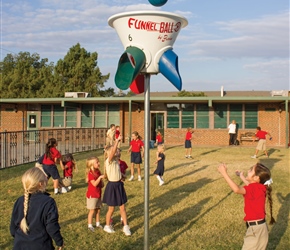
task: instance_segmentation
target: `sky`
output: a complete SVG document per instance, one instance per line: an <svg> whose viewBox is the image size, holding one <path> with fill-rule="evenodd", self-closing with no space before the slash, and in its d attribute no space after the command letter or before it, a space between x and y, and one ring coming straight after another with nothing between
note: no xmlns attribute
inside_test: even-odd
<svg viewBox="0 0 290 250"><path fill-rule="evenodd" d="M181 30L173 46L174 53L178 55L179 72L182 78L182 89L188 91L219 91L223 85L224 91L269 90L290 90L289 79L289 0L245 0L241 1L225 0L168 0L166 4L161 7L154 7L146 0L113 0L109 1L97 0L1 0L1 62L8 53L17 54L21 52L39 53L40 58L46 58L55 64L66 55L70 48L78 43L89 52L98 52L98 65L103 75L110 73L110 78L105 84L105 89L110 87L118 91L114 83L114 79L119 59L125 50L115 29L108 25L108 19L113 15L130 11L144 11L153 10L169 12L180 15L187 19L188 25ZM162 74L150 76L150 92L178 91Z"/></svg>

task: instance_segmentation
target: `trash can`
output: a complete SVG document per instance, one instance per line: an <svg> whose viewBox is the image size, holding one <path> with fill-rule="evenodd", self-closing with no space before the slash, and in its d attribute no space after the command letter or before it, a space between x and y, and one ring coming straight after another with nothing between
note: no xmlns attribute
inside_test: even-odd
<svg viewBox="0 0 290 250"><path fill-rule="evenodd" d="M155 141L154 140L150 140L150 146L148 147L153 148L154 148L154 145Z"/></svg>

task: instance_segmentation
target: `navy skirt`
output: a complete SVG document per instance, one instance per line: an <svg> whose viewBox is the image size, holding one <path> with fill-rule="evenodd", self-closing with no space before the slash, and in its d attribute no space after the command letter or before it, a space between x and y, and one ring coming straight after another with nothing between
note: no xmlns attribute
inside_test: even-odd
<svg viewBox="0 0 290 250"><path fill-rule="evenodd" d="M126 203L127 201L127 196L124 188L124 184L122 181L116 182L111 182L109 181L106 186L105 189L103 197L103 203L105 203L109 206L120 206Z"/></svg>

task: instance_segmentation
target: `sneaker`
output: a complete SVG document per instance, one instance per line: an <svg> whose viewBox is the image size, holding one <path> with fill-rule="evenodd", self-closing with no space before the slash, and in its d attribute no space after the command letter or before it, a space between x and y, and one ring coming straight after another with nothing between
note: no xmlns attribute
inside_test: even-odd
<svg viewBox="0 0 290 250"><path fill-rule="evenodd" d="M95 231L94 227L88 227L88 231L89 229L92 233L93 232Z"/></svg>
<svg viewBox="0 0 290 250"><path fill-rule="evenodd" d="M126 236L131 236L131 234L130 227L127 225L126 224L123 228L123 231Z"/></svg>
<svg viewBox="0 0 290 250"><path fill-rule="evenodd" d="M67 189L64 187L61 188L61 193L67 193Z"/></svg>
<svg viewBox="0 0 290 250"><path fill-rule="evenodd" d="M188 158L187 154L186 156L185 154L185 158Z"/></svg>
<svg viewBox="0 0 290 250"><path fill-rule="evenodd" d="M138 176L138 181L141 181L142 180L141 176Z"/></svg>
<svg viewBox="0 0 290 250"><path fill-rule="evenodd" d="M250 157L254 159L256 158L256 155L252 156Z"/></svg>
<svg viewBox="0 0 290 250"><path fill-rule="evenodd" d="M159 186L161 186L165 183L164 182L162 179L159 183Z"/></svg>
<svg viewBox="0 0 290 250"><path fill-rule="evenodd" d="M186 158L191 158L192 160L192 156L190 155Z"/></svg>
<svg viewBox="0 0 290 250"><path fill-rule="evenodd" d="M131 176L129 179L129 181L132 181L134 178L134 176Z"/></svg>
<svg viewBox="0 0 290 250"><path fill-rule="evenodd" d="M114 228L113 230L112 226L105 225L105 226L103 230L108 233L115 233Z"/></svg>
<svg viewBox="0 0 290 250"><path fill-rule="evenodd" d="M55 195L60 195L62 193L58 192L56 193L53 194Z"/></svg>
<svg viewBox="0 0 290 250"><path fill-rule="evenodd" d="M67 189L69 192L72 188L72 186L68 186Z"/></svg>
<svg viewBox="0 0 290 250"><path fill-rule="evenodd" d="M98 228L103 229L103 226L102 225L99 225L95 227Z"/></svg>

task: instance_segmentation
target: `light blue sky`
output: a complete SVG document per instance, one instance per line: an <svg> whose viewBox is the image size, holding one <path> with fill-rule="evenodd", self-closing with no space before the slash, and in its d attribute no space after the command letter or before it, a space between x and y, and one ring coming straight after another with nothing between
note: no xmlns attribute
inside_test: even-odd
<svg viewBox="0 0 290 250"><path fill-rule="evenodd" d="M183 89L190 91L219 91L222 85L226 91L237 90L289 90L289 0L245 0L241 1L229 0L170 0L160 8L155 8L146 0L114 0L108 1L93 0L1 0L1 61L9 52L18 54L21 50L39 54L41 58L48 58L49 62L56 62L64 57L69 49L78 42L89 52L98 52L98 64L103 74L111 73L111 77L105 86L115 88L114 77L118 61L124 49L115 30L108 25L107 21L110 16L119 13L137 10L156 10L176 13L187 18L188 26L181 30L172 50L179 56L179 68L183 83ZM176 91L175 87L162 75L152 75L150 81L151 91Z"/></svg>

